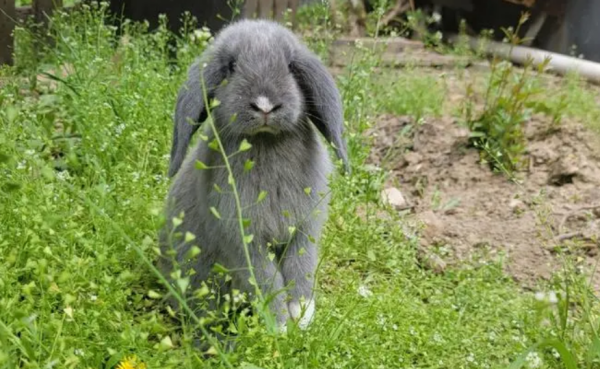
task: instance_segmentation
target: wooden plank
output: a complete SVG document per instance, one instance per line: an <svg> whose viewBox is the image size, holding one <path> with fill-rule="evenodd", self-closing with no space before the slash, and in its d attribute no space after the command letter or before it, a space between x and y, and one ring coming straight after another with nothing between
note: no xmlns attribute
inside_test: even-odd
<svg viewBox="0 0 600 369"><path fill-rule="evenodd" d="M35 14L34 10L32 6L22 6L16 8L16 18L18 21L22 21L26 19L31 16L35 16ZM77 3L73 5L64 6L62 7L62 11L64 11L68 13L80 7L82 3Z"/></svg>
<svg viewBox="0 0 600 369"><path fill-rule="evenodd" d="M16 13L15 0L0 0L0 65L4 64L13 65L13 55L14 40L13 33L15 25Z"/></svg>
<svg viewBox="0 0 600 369"><path fill-rule="evenodd" d="M536 1L537 0L504 0L504 1L519 5L523 5L523 6L531 8L535 5Z"/></svg>
<svg viewBox="0 0 600 369"><path fill-rule="evenodd" d="M33 7L34 18L37 23L41 23L45 25L47 24L48 19L52 14L55 8L59 8L62 7L62 0L33 0L33 4L32 9Z"/></svg>

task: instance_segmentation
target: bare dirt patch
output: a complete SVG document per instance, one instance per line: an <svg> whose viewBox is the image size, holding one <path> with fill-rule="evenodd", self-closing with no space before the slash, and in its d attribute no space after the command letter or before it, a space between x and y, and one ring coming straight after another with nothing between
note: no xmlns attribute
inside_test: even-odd
<svg viewBox="0 0 600 369"><path fill-rule="evenodd" d="M520 174L520 183L511 182L505 176L492 172L487 164L482 164L477 150L467 147L468 131L460 126L451 118L430 120L416 127L412 133L402 139L398 136L405 126L415 123L408 117L387 116L378 117L376 124L366 135L373 139L373 148L370 158L372 164L383 166L392 172L388 185L398 187L412 208L414 216L426 226L421 233L423 246L444 246L450 249L453 260L469 259L478 250L486 249L494 253L502 250L507 256L506 270L525 286L531 286L540 278L548 278L563 267L562 255L574 255L577 263L589 271L594 267L600 246L600 159L590 134L580 125L572 123L565 124L556 131L550 133L543 117L534 117L527 125L529 170ZM596 290L600 292L600 273L596 273L592 279Z"/></svg>

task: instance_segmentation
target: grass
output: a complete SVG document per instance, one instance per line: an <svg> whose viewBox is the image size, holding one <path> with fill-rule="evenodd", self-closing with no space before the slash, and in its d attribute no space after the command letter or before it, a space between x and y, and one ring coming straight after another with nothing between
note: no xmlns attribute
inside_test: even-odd
<svg viewBox="0 0 600 369"><path fill-rule="evenodd" d="M417 240L404 235L394 212L389 220L374 215L383 210L378 200L384 177L367 170L363 164L369 148L361 136L384 106L392 113L424 116L435 113L441 93L425 93L425 87L433 81L415 76L391 89L371 82L370 73L377 59L365 58L348 67L338 78L346 109L349 147L355 170L351 178L338 177L334 180L331 214L321 246L322 264L319 270L317 319L306 333L293 330L286 336L274 336L252 317L237 327L240 339L235 351L204 360L188 341L193 324L178 324L160 300L165 291L144 260L154 260L164 198L170 182L166 177L175 96L190 61L206 47L207 37L179 39L178 61L169 58L167 30L150 33L137 24L126 27L127 38L119 41L113 28L103 25L100 9L85 9L71 16L56 15L52 33L59 36L55 48L35 55L31 50L31 35L21 28L17 34L16 67L1 70L0 108L0 330L0 368L113 368L125 356L136 355L150 368L222 368L504 368L515 362L530 346L550 336L560 341L583 363L598 326L597 303L589 293L584 279L571 272L557 275L552 284L539 286L541 291L557 290L559 302L538 301L533 293L524 291L502 272L502 259L481 259L448 269L441 275L420 267L417 261ZM563 365L552 350L538 349L524 361L529 367L554 368ZM59 74L60 67L67 66L70 73ZM47 73L45 82L38 79L42 71Z"/></svg>

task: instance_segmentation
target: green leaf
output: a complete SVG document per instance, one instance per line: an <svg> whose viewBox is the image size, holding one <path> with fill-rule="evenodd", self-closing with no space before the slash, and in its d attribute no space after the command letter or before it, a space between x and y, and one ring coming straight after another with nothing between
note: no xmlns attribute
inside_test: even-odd
<svg viewBox="0 0 600 369"><path fill-rule="evenodd" d="M187 288L189 285L189 277L184 277L186 278L181 278L176 281L178 286L182 292L185 292Z"/></svg>
<svg viewBox="0 0 600 369"><path fill-rule="evenodd" d="M54 180L55 178L55 173L53 169L47 166L45 166L41 169L41 173L46 179L50 180Z"/></svg>
<svg viewBox="0 0 600 369"><path fill-rule="evenodd" d="M263 190L263 191L260 192L257 199L257 203L259 203L265 199L268 193L266 193L268 192Z"/></svg>
<svg viewBox="0 0 600 369"><path fill-rule="evenodd" d="M16 191L21 188L21 184L13 182L11 182L4 184L2 187L3 191L7 192L11 192Z"/></svg>
<svg viewBox="0 0 600 369"><path fill-rule="evenodd" d="M211 212L217 219L221 219L221 216L215 207L210 207L210 210Z"/></svg>
<svg viewBox="0 0 600 369"><path fill-rule="evenodd" d="M16 119L18 115L18 109L17 109L13 106L8 106L6 109L6 116L9 124L13 123Z"/></svg>
<svg viewBox="0 0 600 369"><path fill-rule="evenodd" d="M289 225L288 230L291 236L292 235L296 232L296 227L292 226L290 226Z"/></svg>
<svg viewBox="0 0 600 369"><path fill-rule="evenodd" d="M241 143L239 149L241 152L249 150L252 146L245 138Z"/></svg>
<svg viewBox="0 0 600 369"><path fill-rule="evenodd" d="M209 169L209 167L207 165L202 162L198 160L196 160L195 164L195 168L201 170Z"/></svg>
<svg viewBox="0 0 600 369"><path fill-rule="evenodd" d="M251 224L251 219L247 218L243 218L242 220L242 224L244 228L248 228Z"/></svg>
<svg viewBox="0 0 600 369"><path fill-rule="evenodd" d="M217 140L218 139L213 139L208 145L209 148L215 151L219 152L220 150L219 144Z"/></svg>
<svg viewBox="0 0 600 369"><path fill-rule="evenodd" d="M518 357L518 359L509 366L508 369L519 369L523 368L527 361L527 356L532 352L538 349L542 349L548 347L553 347L559 354L563 362L566 369L578 369L577 364L572 354L563 343L557 340L549 339L538 343L531 346L524 352Z"/></svg>
<svg viewBox="0 0 600 369"><path fill-rule="evenodd" d="M600 357L600 338L597 336L595 336L592 341L589 348L586 357L589 369L590 368L592 367L592 363L596 358Z"/></svg>
<svg viewBox="0 0 600 369"><path fill-rule="evenodd" d="M255 163L253 160L249 159L247 159L244 165L244 171L247 172L251 170L254 167Z"/></svg>
<svg viewBox="0 0 600 369"><path fill-rule="evenodd" d="M159 347L161 351L164 350L172 349L174 346L170 337L170 336L166 335L161 341L160 340Z"/></svg>
<svg viewBox="0 0 600 369"><path fill-rule="evenodd" d="M175 217L172 219L172 223L175 228L176 228L180 225L182 224L183 220L181 218Z"/></svg>
<svg viewBox="0 0 600 369"><path fill-rule="evenodd" d="M249 244L253 241L254 236L251 234L247 235L245 235L244 238L244 243Z"/></svg>
<svg viewBox="0 0 600 369"><path fill-rule="evenodd" d="M249 363L242 363L240 369L265 369L257 366Z"/></svg>
<svg viewBox="0 0 600 369"><path fill-rule="evenodd" d="M187 231L184 239L186 243L188 243L196 239L196 237L195 235L188 231Z"/></svg>
<svg viewBox="0 0 600 369"><path fill-rule="evenodd" d="M201 287L195 291L194 290L194 295L199 298L201 298L209 294L210 292L210 291L206 284L203 283Z"/></svg>
<svg viewBox="0 0 600 369"><path fill-rule="evenodd" d="M213 187L218 193L222 193L222 190L218 184L214 183Z"/></svg>
<svg viewBox="0 0 600 369"><path fill-rule="evenodd" d="M228 274L229 272L229 270L225 267L222 265L218 263L215 263L212 268L212 271L221 274Z"/></svg>
<svg viewBox="0 0 600 369"><path fill-rule="evenodd" d="M310 187L306 187L304 190L304 192L308 195L310 195L312 193L312 189Z"/></svg>
<svg viewBox="0 0 600 369"><path fill-rule="evenodd" d="M186 254L186 259L191 259L195 257L201 253L201 249L199 247L195 246L191 247Z"/></svg>
<svg viewBox="0 0 600 369"><path fill-rule="evenodd" d="M149 290L147 294L149 298L154 299L159 299L163 296L157 292L152 290Z"/></svg>
<svg viewBox="0 0 600 369"><path fill-rule="evenodd" d="M242 363L240 369L265 369L257 366L249 363Z"/></svg>

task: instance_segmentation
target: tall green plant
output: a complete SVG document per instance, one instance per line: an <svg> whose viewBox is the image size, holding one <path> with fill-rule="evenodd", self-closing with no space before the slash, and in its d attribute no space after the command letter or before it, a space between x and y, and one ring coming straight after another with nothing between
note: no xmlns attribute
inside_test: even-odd
<svg viewBox="0 0 600 369"><path fill-rule="evenodd" d="M509 175L523 168L525 163L523 154L526 150L526 139L524 135L524 126L533 112L537 112L541 110L534 97L543 91L537 83L534 73L542 73L551 59L547 58L535 67L531 57L528 58L520 70L508 61L502 61L497 57L493 58L483 109L478 113L474 107L475 96L474 89L470 85L467 91L467 99L463 111L465 121L471 133L469 141L470 145L480 150L482 160L490 164L492 169L501 171ZM515 30L509 28L503 30L510 45L508 56L512 55L514 47L522 41L518 36L521 28L528 18L528 13L523 13Z"/></svg>

